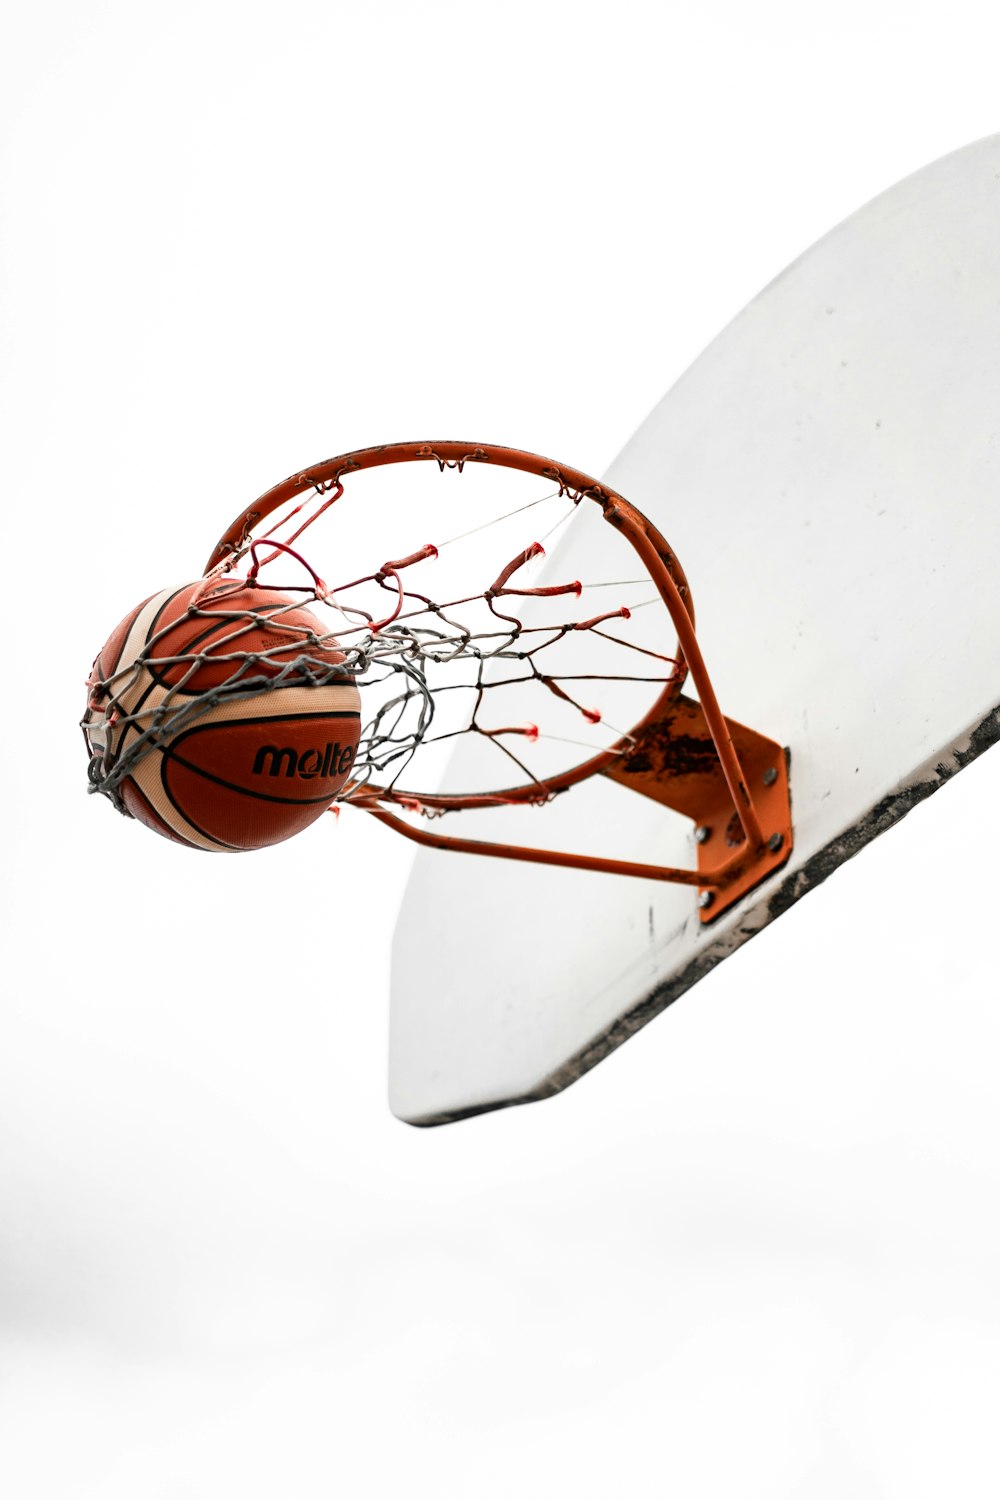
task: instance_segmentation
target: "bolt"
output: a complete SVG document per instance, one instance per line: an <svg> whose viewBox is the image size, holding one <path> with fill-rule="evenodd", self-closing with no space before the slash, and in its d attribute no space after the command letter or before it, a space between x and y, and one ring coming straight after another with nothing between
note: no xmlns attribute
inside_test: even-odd
<svg viewBox="0 0 1000 1500"><path fill-rule="evenodd" d="M695 828L694 836L695 842L700 845L706 843L711 835L711 828L705 825L701 825Z"/></svg>
<svg viewBox="0 0 1000 1500"><path fill-rule="evenodd" d="M698 905L700 909L705 910L709 908L713 903L715 898L713 892L705 890L701 892L698 898Z"/></svg>
<svg viewBox="0 0 1000 1500"><path fill-rule="evenodd" d="M777 853L782 847L784 839L781 833L775 833L768 839L768 849L773 853Z"/></svg>
<svg viewBox="0 0 1000 1500"><path fill-rule="evenodd" d="M762 779L764 785L768 787L774 785L778 777L778 773L776 769L772 767L764 771Z"/></svg>

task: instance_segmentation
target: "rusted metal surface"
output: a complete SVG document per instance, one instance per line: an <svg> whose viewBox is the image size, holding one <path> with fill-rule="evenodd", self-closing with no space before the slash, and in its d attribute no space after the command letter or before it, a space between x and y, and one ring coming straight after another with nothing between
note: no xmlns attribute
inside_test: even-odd
<svg viewBox="0 0 1000 1500"><path fill-rule="evenodd" d="M692 819L700 831L695 844L701 889L713 898L699 910L703 924L716 920L749 890L786 863L793 848L787 756L781 745L734 721L725 720L727 732L762 829L758 843L748 843L728 786L702 704L680 694L667 714L637 735L635 744L602 773L605 777Z"/></svg>

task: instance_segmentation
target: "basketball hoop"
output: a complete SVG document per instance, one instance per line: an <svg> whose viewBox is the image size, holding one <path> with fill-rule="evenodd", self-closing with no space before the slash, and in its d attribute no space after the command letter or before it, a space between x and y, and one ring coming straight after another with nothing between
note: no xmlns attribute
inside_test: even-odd
<svg viewBox="0 0 1000 1500"><path fill-rule="evenodd" d="M777 743L723 716L698 644L689 587L680 564L656 527L620 494L575 469L517 449L446 442L390 445L351 452L297 473L262 496L230 525L209 557L208 575L225 575L246 562L251 585L264 566L304 566L305 582L272 585L337 615L328 637L335 638L343 665L327 669L356 680L364 709L370 686L382 685L382 697L362 731L353 773L338 798L420 844L455 851L685 884L698 888L701 921L712 921L790 857L792 838L786 753ZM622 583L650 593L634 608L596 593L615 584L560 575L560 547L541 578L536 574L546 549L530 534L518 548L488 557L445 603L436 598L434 567L446 547L524 518L541 500L515 505L453 537L437 536L393 559L346 577L319 559L322 531L337 570L336 508L361 473L403 464L437 472L444 484L485 470L542 479L565 512L552 531L583 511L600 518L631 550L641 576ZM450 813L516 805L541 805L598 775L694 820L697 867L688 869L453 836L421 825ZM412 782L415 764L426 749L473 742L478 750L490 746L504 770L496 785L461 788ZM539 744L589 743L547 728L550 713L575 715L589 733L604 725L607 742L568 767L532 767L529 752ZM607 693L633 689L649 698L629 729L610 729L603 708L582 702L583 687L599 681ZM672 652L644 642L634 616L653 605L670 619L677 643ZM521 722L493 722L490 706L514 688L547 711ZM618 657L618 670L568 671L581 663L581 644L587 659ZM442 729L442 711L463 696L468 707ZM689 674L698 700L681 692Z"/></svg>

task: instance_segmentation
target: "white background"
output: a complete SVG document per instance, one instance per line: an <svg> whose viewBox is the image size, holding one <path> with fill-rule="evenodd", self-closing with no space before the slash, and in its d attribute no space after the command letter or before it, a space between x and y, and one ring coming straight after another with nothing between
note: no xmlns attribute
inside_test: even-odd
<svg viewBox="0 0 1000 1500"><path fill-rule="evenodd" d="M994 751L735 957L577 1087L555 1101L426 1133L395 1123L384 1103L389 935L410 854L357 818L246 860L208 859L165 844L85 795L81 681L111 624L143 595L196 573L216 536L247 500L296 468L364 443L438 434L516 443L600 472L673 379L758 288L842 216L923 163L996 129L999 25L987 4L505 4L333 4L37 4L8 16L0 65L5 659L4 995L0 1014L0 1482L11 1497L426 1496L793 1496L995 1494L1000 1322L996 1073L1000 1042L993 940L999 766Z"/></svg>

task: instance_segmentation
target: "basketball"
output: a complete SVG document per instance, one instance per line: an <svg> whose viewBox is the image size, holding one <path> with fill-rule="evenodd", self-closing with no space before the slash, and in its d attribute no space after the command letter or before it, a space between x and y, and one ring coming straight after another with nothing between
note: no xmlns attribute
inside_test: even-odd
<svg viewBox="0 0 1000 1500"><path fill-rule="evenodd" d="M252 850L281 842L306 828L330 806L351 775L360 736L360 697L342 651L314 614L289 596L242 579L201 580L158 593L137 606L118 624L97 656L90 678L84 732L91 755L91 782L112 796L120 810L164 837L195 848L222 851Z"/></svg>

